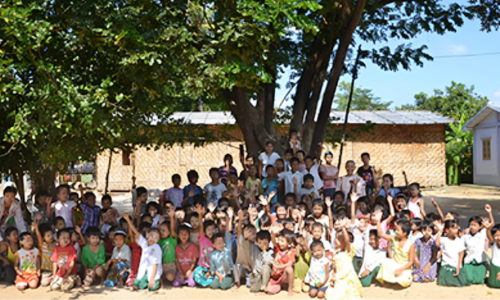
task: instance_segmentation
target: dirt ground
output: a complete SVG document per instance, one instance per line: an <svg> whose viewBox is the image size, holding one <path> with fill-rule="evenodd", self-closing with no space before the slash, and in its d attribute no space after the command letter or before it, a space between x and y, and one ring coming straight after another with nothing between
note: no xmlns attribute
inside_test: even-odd
<svg viewBox="0 0 500 300"><path fill-rule="evenodd" d="M500 188L494 187L490 187L471 185L464 185L460 186L446 186L439 188L425 189L421 192L426 196L433 197L441 197L463 199L492 200L490 201L500 200Z"/></svg>
<svg viewBox="0 0 500 300"><path fill-rule="evenodd" d="M75 288L68 293L64 293L57 291L50 291L46 288L39 288L35 290L29 290L21 292L14 287L0 284L1 299L139 299L137 298L145 299L310 299L307 294L297 294L292 297L288 297L285 291L273 296L251 294L247 288L242 287L237 291L229 291L213 290L209 288L164 288L157 292L139 291L135 292L127 288L122 289L112 288L93 287L89 288ZM483 285L477 285L469 287L457 288L441 287L436 285L436 283L430 283L426 284L414 284L410 287L406 289L392 289L389 287L373 286L363 289L363 299L500 299L500 289L491 289Z"/></svg>

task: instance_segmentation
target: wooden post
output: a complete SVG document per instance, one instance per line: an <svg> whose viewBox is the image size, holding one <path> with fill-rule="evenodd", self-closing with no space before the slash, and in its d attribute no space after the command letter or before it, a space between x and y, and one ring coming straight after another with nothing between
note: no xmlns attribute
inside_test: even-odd
<svg viewBox="0 0 500 300"><path fill-rule="evenodd" d="M348 118L354 90L354 84L357 77L357 69L359 62L361 50L361 45L359 45L356 60L353 69L351 87L348 102L347 104L345 118L342 130L342 134L341 145L339 154L338 169L340 173L340 171L342 158L344 142L345 142L345 134L348 121Z"/></svg>
<svg viewBox="0 0 500 300"><path fill-rule="evenodd" d="M107 172L106 174L106 178L104 194L108 194L109 177L110 173L111 166L112 162L112 157L113 151L114 150L110 149L109 159Z"/></svg>

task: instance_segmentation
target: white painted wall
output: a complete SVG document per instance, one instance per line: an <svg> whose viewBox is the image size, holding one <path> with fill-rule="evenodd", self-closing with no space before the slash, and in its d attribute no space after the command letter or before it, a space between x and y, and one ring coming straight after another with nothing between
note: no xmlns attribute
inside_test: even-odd
<svg viewBox="0 0 500 300"><path fill-rule="evenodd" d="M473 157L474 163L474 184L500 186L500 142L499 119L499 114L496 112L492 112L477 125L473 128L474 136L474 144L473 149L474 153ZM483 160L483 139L487 139L491 138L491 160Z"/></svg>

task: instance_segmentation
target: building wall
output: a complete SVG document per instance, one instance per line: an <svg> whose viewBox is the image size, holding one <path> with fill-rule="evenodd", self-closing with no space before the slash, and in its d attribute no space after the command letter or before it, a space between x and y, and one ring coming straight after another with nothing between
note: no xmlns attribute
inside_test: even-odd
<svg viewBox="0 0 500 300"><path fill-rule="evenodd" d="M409 182L418 182L423 186L440 186L445 184L445 124L433 125L376 125L373 131L357 135L355 140L346 142L343 152L341 174L345 174L344 164L348 160L354 160L357 166L361 166L361 154L368 151L371 155L371 165L374 165L379 173L390 173L394 175L396 185L404 185L402 170L407 171ZM182 186L187 184L187 170L196 169L200 175L199 185L203 186L210 181L208 172L211 167L218 167L223 165L223 158L226 153L232 154L238 172L243 169L239 161L239 149L240 141L232 142L218 142L197 148L187 145L183 147L177 146L167 149L163 148L157 151L149 150L142 148L136 150L132 156L132 164L136 166L122 166L122 154L113 154L109 180L109 190L129 190L131 185L131 177L135 174L137 185L160 190L171 187L171 176L176 173L180 173L182 180ZM109 156L109 151L98 155L97 162L97 182L99 191L104 189ZM331 144L326 144L323 149L333 151L337 163L340 147L332 149ZM235 138L242 139L241 133L234 133ZM334 130L341 130L342 126L336 126Z"/></svg>
<svg viewBox="0 0 500 300"><path fill-rule="evenodd" d="M493 112L473 128L474 136L473 156L474 166L474 183L480 185L500 186L500 161L499 159L500 155L499 151L500 143L500 132L498 129L498 112ZM491 160L483 160L483 139L491 139L490 146L491 144Z"/></svg>

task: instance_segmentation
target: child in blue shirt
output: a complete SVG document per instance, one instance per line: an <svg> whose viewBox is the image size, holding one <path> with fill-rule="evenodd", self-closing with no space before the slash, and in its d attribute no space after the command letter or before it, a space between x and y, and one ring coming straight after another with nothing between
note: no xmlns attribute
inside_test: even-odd
<svg viewBox="0 0 500 300"><path fill-rule="evenodd" d="M273 165L267 165L266 168L266 172L268 176L262 181L262 185L263 193L264 196L269 196L271 192L274 192L274 196L270 199L271 207L272 205L273 209L278 200L277 196L277 188L278 188L280 184L279 180L275 177L275 169Z"/></svg>
<svg viewBox="0 0 500 300"><path fill-rule="evenodd" d="M213 235L212 239L212 243L215 250L211 253L210 262L210 267L209 276L213 276L214 279L210 285L212 289L219 289L226 290L234 286L234 282L230 275L234 266L231 249L232 243L232 236L230 232L232 231L232 224L233 212L232 210L228 210L227 222L225 235L220 232Z"/></svg>

